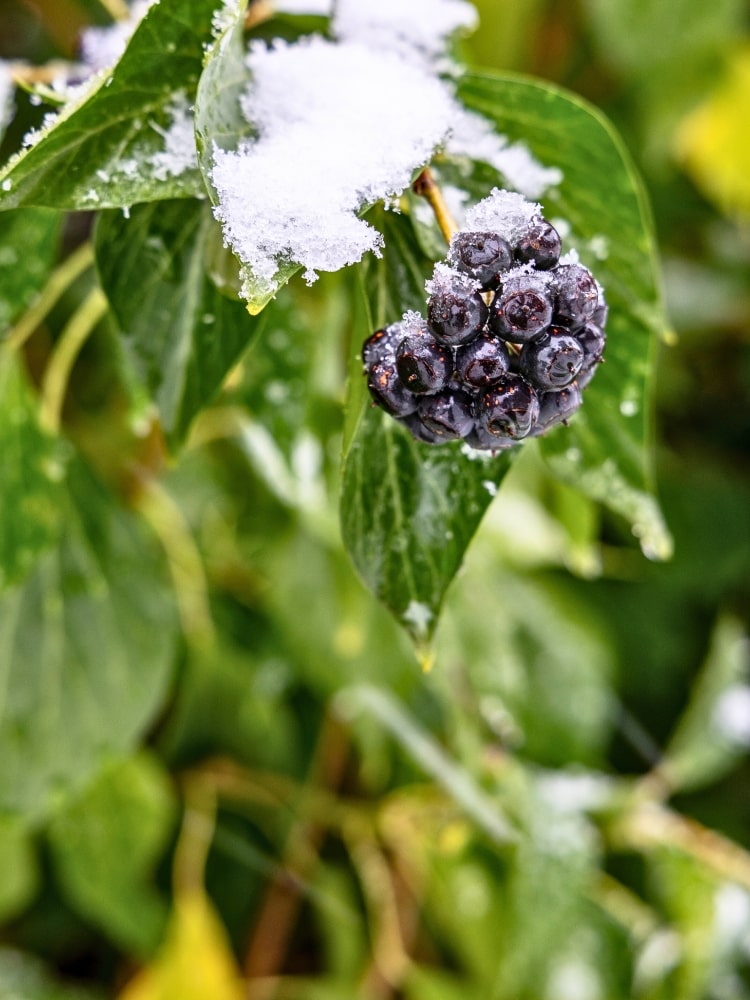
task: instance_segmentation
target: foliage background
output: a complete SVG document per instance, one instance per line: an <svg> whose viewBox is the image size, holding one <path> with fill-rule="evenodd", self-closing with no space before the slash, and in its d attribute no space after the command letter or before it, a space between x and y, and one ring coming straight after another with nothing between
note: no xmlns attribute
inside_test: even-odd
<svg viewBox="0 0 750 1000"><path fill-rule="evenodd" d="M619 129L650 191L673 337L658 349L655 389L657 490L675 545L671 561L648 562L625 522L556 479L531 447L514 464L474 539L461 575L449 591L429 673L421 672L409 639L361 585L341 544L336 510L343 396L352 327L350 275L326 277L311 290L292 284L255 344L176 462L167 460L124 373L114 327L102 319L73 368L62 414L64 437L23 438L29 452L47 451L38 483L8 431L3 465L5 593L0 608L3 706L0 770L0 997L273 997L447 1000L467 994L497 998L740 998L750 996L750 723L747 618L750 601L750 244L748 11L739 0L586 0L575 4L481 1L482 28L461 50L471 65L527 73L565 86L601 107ZM108 18L96 2L7 1L1 10L0 57L42 62L72 55L80 26ZM82 302L96 310L92 271L83 267L26 346L24 366L43 394L52 349ZM68 217L58 248L57 215L30 209L18 224L41 271L79 246L91 223L85 213ZM32 405L23 376L6 364L0 386L17 413ZM8 152L41 111L21 101L6 142ZM202 225L168 202L157 217L164 228ZM106 287L138 283L112 249ZM122 215L105 215L96 238L115 248ZM161 409L181 428L180 395L166 385ZM34 697L33 730L13 722ZM13 242L7 215L0 220L0 249ZM67 486L56 491L54 469L65 465Z"/></svg>

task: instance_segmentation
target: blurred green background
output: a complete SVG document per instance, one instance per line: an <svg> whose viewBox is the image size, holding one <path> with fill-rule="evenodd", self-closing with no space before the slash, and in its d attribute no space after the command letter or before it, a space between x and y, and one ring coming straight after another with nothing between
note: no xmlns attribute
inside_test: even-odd
<svg viewBox="0 0 750 1000"><path fill-rule="evenodd" d="M226 441L223 409L162 481L180 512L175 546L194 576L183 601L212 623L182 636L158 694L160 713L135 752L114 760L37 824L0 819L0 998L24 1000L122 995L126 1000L258 998L456 1000L467 995L494 1000L739 1000L750 997L750 281L750 44L747 6L740 0L477 1L482 27L461 49L471 65L530 74L563 85L600 107L622 134L650 193L673 335L659 349L655 400L658 491L676 546L669 563L649 563L625 525L552 478L533 449L524 450L490 509L449 598L430 674L422 674L407 640L359 584L337 538L336 479L349 318L341 275L284 293L290 315L232 380L225 403L264 415L265 427ZM0 58L39 62L73 55L80 27L109 19L95 0L2 0ZM111 352L104 337L89 345L74 373L75 405L66 416L69 434L104 474L117 443ZM39 109L24 105L10 131L9 146L34 121ZM65 301L49 319L52 334L65 320ZM283 414L274 406L273 384L285 394Z"/></svg>

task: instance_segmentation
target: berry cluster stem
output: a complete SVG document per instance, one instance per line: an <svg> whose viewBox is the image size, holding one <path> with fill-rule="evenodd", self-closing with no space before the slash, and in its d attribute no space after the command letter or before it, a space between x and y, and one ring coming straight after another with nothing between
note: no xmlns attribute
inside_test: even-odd
<svg viewBox="0 0 750 1000"><path fill-rule="evenodd" d="M425 167L414 181L412 187L414 193L425 198L432 209L439 227L447 243L450 243L452 236L459 230L447 206L441 190L434 177L429 167Z"/></svg>

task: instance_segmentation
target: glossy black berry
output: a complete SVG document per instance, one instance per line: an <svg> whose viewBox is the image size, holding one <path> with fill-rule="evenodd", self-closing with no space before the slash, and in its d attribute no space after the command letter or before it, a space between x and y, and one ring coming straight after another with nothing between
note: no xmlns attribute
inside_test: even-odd
<svg viewBox="0 0 750 1000"><path fill-rule="evenodd" d="M591 320L602 329L606 326L609 313L609 308L604 295L602 287L597 283L598 301Z"/></svg>
<svg viewBox="0 0 750 1000"><path fill-rule="evenodd" d="M486 450L494 452L506 450L514 447L518 442L514 439L505 437L501 435L496 435L490 433L477 423L474 427L466 436L465 440L468 445L477 450Z"/></svg>
<svg viewBox="0 0 750 1000"><path fill-rule="evenodd" d="M557 231L551 224L541 217L535 217L529 224L527 229L516 243L515 254L517 260L523 262L533 262L538 270L548 270L554 268L558 263L561 251L561 240Z"/></svg>
<svg viewBox="0 0 750 1000"><path fill-rule="evenodd" d="M448 389L433 395L424 396L420 399L417 412L420 421L432 434L444 440L463 438L470 432L474 425L474 417L472 399L464 392Z"/></svg>
<svg viewBox="0 0 750 1000"><path fill-rule="evenodd" d="M394 358L397 347L404 335L403 324L399 322L378 330L365 340L362 349L362 358L366 371L376 362Z"/></svg>
<svg viewBox="0 0 750 1000"><path fill-rule="evenodd" d="M399 377L406 388L417 394L436 392L445 386L453 371L453 361L451 349L440 345L427 331L423 333L413 333L402 339L396 351L396 366Z"/></svg>
<svg viewBox="0 0 750 1000"><path fill-rule="evenodd" d="M527 436L536 422L539 411L539 402L535 389L521 376L508 373L494 386L484 392L477 402L477 426L493 437L518 440Z"/></svg>
<svg viewBox="0 0 750 1000"><path fill-rule="evenodd" d="M554 274L555 284L555 322L573 329L582 326L592 318L598 304L599 296L597 285L590 271L580 264L559 265Z"/></svg>
<svg viewBox="0 0 750 1000"><path fill-rule="evenodd" d="M584 362L584 348L576 337L564 328L551 326L539 339L525 345L521 353L519 363L520 372L538 389L544 391L561 389L570 384L582 369Z"/></svg>
<svg viewBox="0 0 750 1000"><path fill-rule="evenodd" d="M448 259L452 266L476 279L483 290L496 289L502 280L502 274L510 268L513 260L513 253L509 242L497 233L465 231L457 233L452 239L449 250Z"/></svg>
<svg viewBox="0 0 750 1000"><path fill-rule="evenodd" d="M552 319L553 307L553 299L546 280L535 274L522 274L507 279L502 290L495 295L490 308L489 326L492 331L503 339L516 343L525 343L540 335L549 325Z"/></svg>
<svg viewBox="0 0 750 1000"><path fill-rule="evenodd" d="M375 402L393 416L405 416L415 411L417 407L418 397L408 391L399 378L396 368L395 360L385 360L376 362L368 369L368 387Z"/></svg>
<svg viewBox="0 0 750 1000"><path fill-rule="evenodd" d="M483 327L487 319L488 309L480 293L472 290L470 284L457 276L455 280L443 279L433 290L429 297L427 305L427 326L438 341L449 346L465 343L474 338Z"/></svg>
<svg viewBox="0 0 750 1000"><path fill-rule="evenodd" d="M539 413L535 427L532 432L531 436L539 436L556 425L567 422L570 417L577 411L582 404L582 394L577 382L561 390L542 393L540 396Z"/></svg>
<svg viewBox="0 0 750 1000"><path fill-rule="evenodd" d="M401 418L397 421L404 426L416 440L433 445L445 444L446 438L433 432L423 424L416 412Z"/></svg>
<svg viewBox="0 0 750 1000"><path fill-rule="evenodd" d="M483 332L469 343L456 349L455 360L455 367L458 378L467 386L476 390L485 388L497 381L510 369L510 359L508 349L505 342L498 337L487 332Z"/></svg>
<svg viewBox="0 0 750 1000"><path fill-rule="evenodd" d="M599 325L592 321L588 323L581 329L574 334L584 350L583 368L587 368L594 364L599 363L602 359L606 342L606 335Z"/></svg>

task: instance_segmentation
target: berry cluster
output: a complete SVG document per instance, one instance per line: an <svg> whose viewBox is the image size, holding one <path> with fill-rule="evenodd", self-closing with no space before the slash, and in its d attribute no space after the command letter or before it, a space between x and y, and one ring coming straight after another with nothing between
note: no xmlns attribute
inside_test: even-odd
<svg viewBox="0 0 750 1000"><path fill-rule="evenodd" d="M560 263L561 243L557 230L541 216L541 211L516 195L494 191L487 204L514 198L512 213L475 213L475 222L497 222L493 229L466 228L451 239L447 261L436 265L433 278L428 284L426 318L414 311L366 339L362 355L372 399L412 432L417 439L434 445L463 438L471 447L495 452L511 447L524 437L541 435L556 424L565 422L582 404L582 392L594 375L605 346L607 307L600 287L588 269L578 263Z"/></svg>

